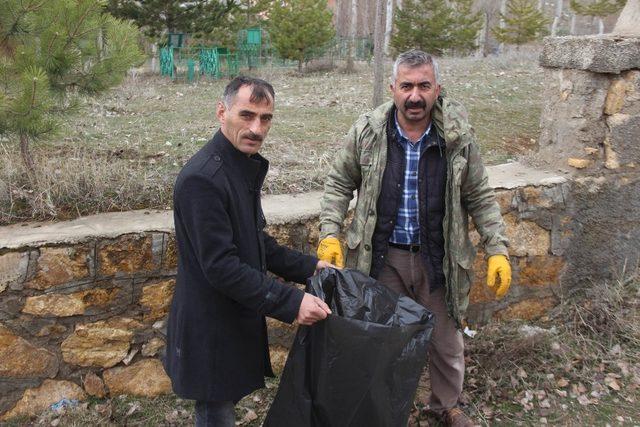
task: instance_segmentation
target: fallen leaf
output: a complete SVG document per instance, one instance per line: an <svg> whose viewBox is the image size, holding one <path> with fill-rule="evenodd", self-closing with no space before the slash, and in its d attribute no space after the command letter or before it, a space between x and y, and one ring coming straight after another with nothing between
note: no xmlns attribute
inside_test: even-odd
<svg viewBox="0 0 640 427"><path fill-rule="evenodd" d="M586 406L590 404L591 403L589 399L586 395L579 395L577 399L580 404L584 406Z"/></svg>

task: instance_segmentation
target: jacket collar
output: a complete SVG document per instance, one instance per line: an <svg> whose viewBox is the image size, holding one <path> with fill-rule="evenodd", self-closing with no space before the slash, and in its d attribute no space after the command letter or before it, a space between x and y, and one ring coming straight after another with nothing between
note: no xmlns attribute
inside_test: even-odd
<svg viewBox="0 0 640 427"><path fill-rule="evenodd" d="M447 152L453 152L462 149L466 144L467 139L459 138L462 134L467 133L470 129L466 112L460 104L447 98L443 88L441 94L438 98L432 110L432 123L435 127L438 134L445 141ZM365 115L374 133L381 136L384 131L391 112L395 107L393 101L388 101Z"/></svg>
<svg viewBox="0 0 640 427"><path fill-rule="evenodd" d="M222 159L223 166L228 165L225 169L228 173L245 182L250 190L259 192L262 186L268 170L269 164L268 160L261 156L259 153L249 156L236 149L220 129L215 134L211 142L211 147L212 153L218 153Z"/></svg>

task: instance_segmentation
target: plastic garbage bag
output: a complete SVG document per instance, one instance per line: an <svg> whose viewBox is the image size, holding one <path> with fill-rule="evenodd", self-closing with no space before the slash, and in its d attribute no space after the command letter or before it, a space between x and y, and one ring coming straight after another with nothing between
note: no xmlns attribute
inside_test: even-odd
<svg viewBox="0 0 640 427"><path fill-rule="evenodd" d="M434 325L433 314L410 298L399 295L373 279L356 270L324 269L307 283L307 291L325 300L334 314L312 326L299 326L284 369L277 394L264 422L266 427L303 426L406 426L421 372L426 362L428 342Z"/></svg>

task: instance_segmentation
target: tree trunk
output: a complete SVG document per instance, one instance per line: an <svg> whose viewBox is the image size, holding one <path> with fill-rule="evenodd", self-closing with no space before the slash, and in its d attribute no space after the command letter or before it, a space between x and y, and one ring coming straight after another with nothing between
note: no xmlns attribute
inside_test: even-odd
<svg viewBox="0 0 640 427"><path fill-rule="evenodd" d="M394 0L387 0L385 32L384 37L384 54L389 56L389 49L390 39L392 32L393 28L394 6Z"/></svg>
<svg viewBox="0 0 640 427"><path fill-rule="evenodd" d="M349 34L348 39L347 58L346 71L350 73L354 71L354 47L357 24L357 0L351 0L351 10L349 16Z"/></svg>
<svg viewBox="0 0 640 427"><path fill-rule="evenodd" d="M576 24L577 16L574 12L571 17L570 28L570 35L575 35Z"/></svg>
<svg viewBox="0 0 640 427"><path fill-rule="evenodd" d="M384 30L386 10L386 0L376 0L376 13L374 31L374 73L373 104L373 108L375 108L382 103L383 99L384 73Z"/></svg>
<svg viewBox="0 0 640 427"><path fill-rule="evenodd" d="M558 27L562 17L563 7L563 0L556 0L555 14L551 29L551 36L556 36L557 34Z"/></svg>
<svg viewBox="0 0 640 427"><path fill-rule="evenodd" d="M302 73L302 59L299 59L298 62L298 72L301 73Z"/></svg>
<svg viewBox="0 0 640 427"><path fill-rule="evenodd" d="M504 28L506 24L504 18L502 17L506 15L507 5L507 0L501 0L500 7L500 13L501 15L499 23L499 28ZM503 53L504 49L504 42L501 42L498 49L499 53Z"/></svg>
<svg viewBox="0 0 640 427"><path fill-rule="evenodd" d="M598 23L598 34L601 35L604 33L604 23L602 17L598 17L597 19Z"/></svg>
<svg viewBox="0 0 640 427"><path fill-rule="evenodd" d="M25 134L20 134L20 143L21 155L24 165L26 169L27 175L31 184L35 188L37 183L37 179L34 162L29 149L29 137Z"/></svg>
<svg viewBox="0 0 640 427"><path fill-rule="evenodd" d="M483 13L483 25L481 30L478 34L477 43L476 57L480 58L481 57L486 57L487 53L486 51L489 33L489 13L485 10Z"/></svg>
<svg viewBox="0 0 640 427"><path fill-rule="evenodd" d="M544 7L545 0L539 0L538 3L537 10L539 11L543 11Z"/></svg>

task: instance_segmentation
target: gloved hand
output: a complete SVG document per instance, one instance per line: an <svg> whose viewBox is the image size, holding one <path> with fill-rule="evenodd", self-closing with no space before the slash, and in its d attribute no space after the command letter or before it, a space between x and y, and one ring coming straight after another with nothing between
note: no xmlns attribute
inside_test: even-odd
<svg viewBox="0 0 640 427"><path fill-rule="evenodd" d="M335 237L330 236L321 240L318 247L317 251L317 255L320 260L328 262L334 265L339 268L343 268L344 266L342 247L340 241Z"/></svg>
<svg viewBox="0 0 640 427"><path fill-rule="evenodd" d="M507 292L511 283L511 267L509 261L505 255L494 255L489 257L488 262L487 281L487 285L491 290L495 292L497 298L502 298ZM499 285L497 280L496 280L499 276Z"/></svg>

